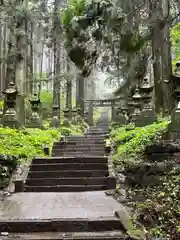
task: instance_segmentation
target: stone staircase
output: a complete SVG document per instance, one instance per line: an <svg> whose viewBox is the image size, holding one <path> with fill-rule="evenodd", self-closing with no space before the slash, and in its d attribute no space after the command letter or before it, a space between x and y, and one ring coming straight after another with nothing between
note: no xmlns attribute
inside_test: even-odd
<svg viewBox="0 0 180 240"><path fill-rule="evenodd" d="M109 176L108 165L108 158L104 156L104 134L108 134L108 126L102 127L92 127L85 136L70 136L66 144L56 143L53 148L52 157L41 158L37 157L33 159L25 185L25 192L13 194L11 197L3 202L2 211L0 215L0 232L8 232L8 236L0 236L1 240L20 239L26 240L33 239L44 239L89 240L110 239L114 240L129 239L125 234L125 230L119 218L115 216L114 211L120 209L121 205L114 200L111 196L107 196L104 190L113 189L116 187L116 183L115 178Z"/></svg>
<svg viewBox="0 0 180 240"><path fill-rule="evenodd" d="M100 157L90 156L86 157L81 156L77 157L63 157L41 158L34 158L26 182L25 191L30 192L71 192L86 191L101 190L114 189L116 185L116 182L114 178L108 176L108 166L106 157Z"/></svg>

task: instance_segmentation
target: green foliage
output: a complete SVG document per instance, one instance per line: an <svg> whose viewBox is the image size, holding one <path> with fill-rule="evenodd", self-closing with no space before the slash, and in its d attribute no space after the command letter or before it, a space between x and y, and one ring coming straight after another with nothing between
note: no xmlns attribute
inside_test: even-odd
<svg viewBox="0 0 180 240"><path fill-rule="evenodd" d="M61 134L59 130L53 129L44 130L36 129L27 129L19 131L14 129L4 128L1 127L0 130L0 154L15 155L15 156L20 155L24 156L24 158L32 157L38 155L43 155L43 146L47 146L51 147L54 141L59 139Z"/></svg>
<svg viewBox="0 0 180 240"><path fill-rule="evenodd" d="M43 112L42 110L43 115L43 119L45 119L49 117L51 117L52 110L53 96L52 92L47 91L43 90L45 91L41 91L40 96L40 97L42 104Z"/></svg>
<svg viewBox="0 0 180 240"><path fill-rule="evenodd" d="M0 154L15 155L13 156L21 155L25 157L23 158L27 158L35 156L43 156L43 146L47 146L51 148L54 142L55 141L59 139L61 134L63 135L78 134L82 134L81 126L77 125L78 126L71 125L71 127L69 128L62 127L58 129L55 129L51 128L46 130L34 129L28 128L24 130L20 130L5 128L0 127Z"/></svg>
<svg viewBox="0 0 180 240"><path fill-rule="evenodd" d="M84 13L85 8L86 4L86 0L69 0L67 5L69 6L63 10L62 17L62 24L66 26L69 26L73 18L74 17L78 16L82 16Z"/></svg>
<svg viewBox="0 0 180 240"><path fill-rule="evenodd" d="M173 67L177 61L180 61L180 23L177 24L171 29L172 45L174 49L176 58L173 61Z"/></svg>
<svg viewBox="0 0 180 240"><path fill-rule="evenodd" d="M95 125L96 123L100 118L102 113L100 112L102 112L101 109L102 108L96 108L98 109L94 109L93 114L93 121Z"/></svg>
<svg viewBox="0 0 180 240"><path fill-rule="evenodd" d="M168 240L173 239L180 239L179 223L180 189L179 184L180 180L179 173L179 166L175 165L174 166L173 170L160 177L160 184L146 186L136 185L129 186L129 193L134 201L133 208L134 206L134 213L133 217L134 221L144 225L152 237ZM158 122L144 127L135 127L132 125L113 128L111 136L117 148L117 150L114 156L115 163L118 168L132 169L138 164L140 167L144 160L141 156L146 148L146 147L153 146L159 142L163 134L167 131L168 119L162 119ZM138 173L134 173L133 177L136 178ZM141 196L141 200L138 202L138 196Z"/></svg>
<svg viewBox="0 0 180 240"><path fill-rule="evenodd" d="M144 196L146 197L146 201L139 203L135 203L135 211L134 215L136 216L137 220L146 225L149 229L151 236L159 237L165 239L180 239L180 224L178 216L179 216L180 212L179 208L180 204L180 197L179 199L180 189L179 184L180 180L180 176L174 170L167 175L166 175L164 180L161 185L149 188L143 189ZM135 189L136 192L140 191L140 189Z"/></svg>
<svg viewBox="0 0 180 240"><path fill-rule="evenodd" d="M121 158L128 158L128 157L143 153L143 152L147 146L151 146L153 145L160 140L162 135L167 129L168 121L161 121L163 122L159 122L143 127L139 127L125 126L118 128L114 129L111 133L112 139L115 143L117 147L117 151L113 157L115 161L118 161L120 157Z"/></svg>

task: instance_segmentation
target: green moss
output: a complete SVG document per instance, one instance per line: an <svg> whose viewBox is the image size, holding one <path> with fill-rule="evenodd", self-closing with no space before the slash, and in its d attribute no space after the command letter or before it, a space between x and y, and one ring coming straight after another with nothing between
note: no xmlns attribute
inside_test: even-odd
<svg viewBox="0 0 180 240"><path fill-rule="evenodd" d="M68 128L62 127L58 129L54 129L52 128L44 130L36 129L31 129L19 130L1 127L0 130L0 154L13 155L17 156L18 155L23 155L25 159L26 158L29 158L35 156L42 156L44 155L43 151L43 147L47 145L50 149L51 148L54 142L55 141L56 141L60 138L61 134L65 135L76 134L82 134L81 126L77 125L77 126L72 125L71 128Z"/></svg>
<svg viewBox="0 0 180 240"><path fill-rule="evenodd" d="M113 142L115 142L116 148L116 152L113 157L114 160L117 161L121 158L129 158L138 154L144 153L143 152L147 146L151 146L153 145L160 140L162 135L166 130L168 125L168 121L161 121L163 122L159 122L143 127L130 128L130 129L126 126L125 126L112 130L111 135Z"/></svg>

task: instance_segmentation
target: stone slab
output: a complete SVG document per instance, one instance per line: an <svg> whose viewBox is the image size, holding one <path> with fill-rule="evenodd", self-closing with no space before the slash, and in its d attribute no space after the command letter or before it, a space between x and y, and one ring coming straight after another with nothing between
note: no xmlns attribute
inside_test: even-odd
<svg viewBox="0 0 180 240"><path fill-rule="evenodd" d="M63 232L65 233L59 233L47 232L43 233L17 234L11 234L11 233L7 236L0 236L0 239L3 240L32 240L37 239L35 240L44 239L63 239L70 240L74 239L81 240L87 239L85 240L107 239L114 239L112 240L119 239L125 239L125 236L119 231L114 231L110 232L100 232L92 233L94 232L88 233L90 232L78 233L80 232L69 233Z"/></svg>
<svg viewBox="0 0 180 240"><path fill-rule="evenodd" d="M6 198L0 202L1 206L0 211L0 221L4 220L12 220L45 219L55 219L64 218L68 219L87 218L87 219L94 218L98 219L106 217L114 217L114 211L123 208L119 203L110 196L107 196L104 191L98 191L96 192L62 193L16 193Z"/></svg>

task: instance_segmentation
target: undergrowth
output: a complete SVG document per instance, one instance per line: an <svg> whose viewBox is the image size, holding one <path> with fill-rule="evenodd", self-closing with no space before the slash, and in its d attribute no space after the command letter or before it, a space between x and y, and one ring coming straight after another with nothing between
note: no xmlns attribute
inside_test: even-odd
<svg viewBox="0 0 180 240"><path fill-rule="evenodd" d="M151 236L159 239L170 240L176 240L180 239L180 189L179 185L180 179L178 166L175 165L173 170L167 173L162 179L161 183L151 186L151 184L148 186L139 185L133 186L129 186L128 192L133 196L137 196L143 194L144 200L139 201L134 199L133 208L134 206L134 211L133 220L142 224L145 226ZM134 127L133 125L129 125L120 127L112 128L111 136L115 146L115 151L113 158L116 168L125 169L125 170L132 167L138 163L140 164L146 161L142 156L144 153L146 148L158 144L162 138L162 135L167 131L168 121L162 119L161 121L144 127Z"/></svg>
<svg viewBox="0 0 180 240"><path fill-rule="evenodd" d="M45 129L46 130L28 128L20 130L0 127L0 188L2 188L8 184L9 178L11 174L16 167L18 163L23 163L30 162L27 160L35 156L43 156L45 155L44 151L44 147L47 147L51 150L54 142L59 140L61 135L82 134L84 127L77 125L70 125L69 128L63 126L58 129L53 128Z"/></svg>
<svg viewBox="0 0 180 240"><path fill-rule="evenodd" d="M162 135L167 131L168 121L160 121L162 122L153 123L153 124L142 127L135 127L132 125L130 125L119 127L112 129L111 134L112 141L114 142L115 150L115 154L113 155L113 159L115 164L119 164L126 161L128 165L128 162L129 164L131 158L135 159L140 160L140 155L142 154L146 147L151 146L157 143L161 140Z"/></svg>

